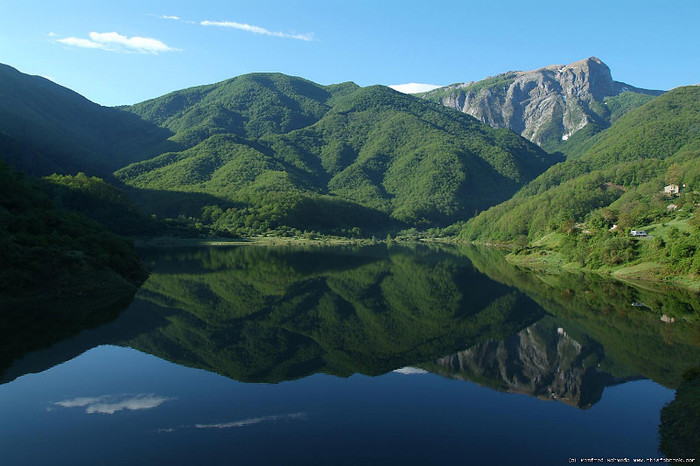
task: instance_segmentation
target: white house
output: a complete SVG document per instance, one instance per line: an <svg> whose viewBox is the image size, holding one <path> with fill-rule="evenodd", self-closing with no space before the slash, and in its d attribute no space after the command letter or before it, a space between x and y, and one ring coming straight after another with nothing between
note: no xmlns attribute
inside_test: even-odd
<svg viewBox="0 0 700 466"><path fill-rule="evenodd" d="M680 190L679 186L675 184L671 184L664 187L664 193L669 194L679 194Z"/></svg>
<svg viewBox="0 0 700 466"><path fill-rule="evenodd" d="M631 236L636 237L646 237L649 235L643 230L631 230L630 232Z"/></svg>

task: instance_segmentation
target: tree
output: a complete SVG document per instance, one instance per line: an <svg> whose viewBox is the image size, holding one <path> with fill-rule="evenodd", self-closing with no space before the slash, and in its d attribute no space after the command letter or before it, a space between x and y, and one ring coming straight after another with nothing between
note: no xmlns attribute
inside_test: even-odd
<svg viewBox="0 0 700 466"><path fill-rule="evenodd" d="M665 181L667 185L672 184L681 185L683 175L683 171L681 167L678 163L673 163L669 168L667 172L665 177Z"/></svg>

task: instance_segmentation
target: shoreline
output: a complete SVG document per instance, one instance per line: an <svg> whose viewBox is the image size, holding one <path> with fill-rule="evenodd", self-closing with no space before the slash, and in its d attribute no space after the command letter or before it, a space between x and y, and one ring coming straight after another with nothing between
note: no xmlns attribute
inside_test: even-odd
<svg viewBox="0 0 700 466"><path fill-rule="evenodd" d="M548 274L558 274L562 272L592 273L641 287L660 285L677 287L700 295L700 277L689 275L676 275L668 273L662 264L648 262L611 267L607 266L599 269L588 269L572 262L568 262L555 251L548 251L544 256L535 253L521 254L513 254L510 245L502 243L487 243L465 242L447 238L427 238L408 240L399 238L388 241L384 239L329 237L307 238L262 236L239 238L187 238L168 236L159 236L155 237L132 237L135 248L162 248L211 246L216 247L251 246L273 247L288 246L323 247L344 246L366 246L382 244L390 245L394 243L437 244L451 245L466 244L501 251L509 264L536 272Z"/></svg>
<svg viewBox="0 0 700 466"><path fill-rule="evenodd" d="M387 243L383 240L360 239L336 237L310 238L286 237L267 237L263 236L240 238L186 238L166 236L160 236L156 237L131 237L135 247L139 248L148 247L164 248L188 246L213 246L220 247L243 246L326 246L349 245L370 245Z"/></svg>
<svg viewBox="0 0 700 466"><path fill-rule="evenodd" d="M515 266L524 268L534 272L549 274L557 274L562 272L589 273L596 274L640 287L648 288L650 286L670 286L682 289L700 296L700 277L692 275L669 273L662 264L651 262L643 262L618 266L607 266L596 269L590 269L579 265L573 262L567 262L556 252L552 251L543 256L537 256L533 253L518 255L510 253L505 256L507 262Z"/></svg>

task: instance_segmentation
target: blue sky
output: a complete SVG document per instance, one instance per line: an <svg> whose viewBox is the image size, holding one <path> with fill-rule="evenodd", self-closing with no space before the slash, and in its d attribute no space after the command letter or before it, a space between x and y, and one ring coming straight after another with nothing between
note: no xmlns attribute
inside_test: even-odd
<svg viewBox="0 0 700 466"><path fill-rule="evenodd" d="M275 71L300 76L325 85L351 80L360 85L418 83L442 85L479 79L510 70L530 70L553 64L566 64L595 55L610 66L614 79L640 87L666 89L700 82L700 3L696 0L638 1L616 0L577 2L552 1L522 2L492 0L472 1L414 1L410 0L338 1L261 0L253 1L166 1L0 0L0 61L27 73L45 76L103 105L130 104L182 88L211 83L250 72Z"/></svg>

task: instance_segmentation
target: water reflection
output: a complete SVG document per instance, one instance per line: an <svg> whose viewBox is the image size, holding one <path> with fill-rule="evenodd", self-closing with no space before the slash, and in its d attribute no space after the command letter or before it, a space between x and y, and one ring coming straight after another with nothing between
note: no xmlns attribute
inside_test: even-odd
<svg viewBox="0 0 700 466"><path fill-rule="evenodd" d="M86 414L108 414L110 415L123 410L136 411L157 408L165 402L175 399L151 394L139 394L129 395L125 394L123 395L106 395L95 397L81 397L55 402L55 406L66 408L85 408Z"/></svg>
<svg viewBox="0 0 700 466"><path fill-rule="evenodd" d="M0 383L6 383L23 374L42 371L76 356L81 352L67 354L61 351L56 351L56 345L67 340L85 330L101 326L118 318L133 300L133 293L125 295L120 292L115 293L111 290L104 290L89 297L50 301L39 304L35 301L28 305L0 301ZM17 367L17 362L29 354L33 355L45 348L52 348L44 352L38 357L28 357Z"/></svg>
<svg viewBox="0 0 700 466"><path fill-rule="evenodd" d="M296 420L308 420L308 414L301 412L303 413L297 413L276 415L257 417L234 421L221 423L209 424L196 424L194 427L198 429L226 429L243 427L268 422L274 422Z"/></svg>
<svg viewBox="0 0 700 466"><path fill-rule="evenodd" d="M558 319L558 326L566 329L567 334L585 346L593 344L601 346L604 356L600 362L602 369L619 378L627 378L640 375L670 388L677 388L683 378L683 373L697 365L700 360L700 327L698 319L700 312L700 296L678 289L647 284L635 286L593 274L562 273L557 275L532 274L507 264L502 255L489 251L469 247L460 249L479 270L498 282L516 287L536 302L549 314ZM675 323L667 323L661 320L663 314L675 318ZM646 303L645 307L633 306L639 302Z"/></svg>
<svg viewBox="0 0 700 466"><path fill-rule="evenodd" d="M131 340L120 343L181 364L211 370L241 381L270 383L302 377L318 372L347 376L356 373L379 375L403 366L430 361L456 349L489 338L500 338L516 332L544 315L542 309L524 295L481 274L463 257L423 248L415 250L399 248L388 250L384 246L357 250L342 249L302 251L247 248L190 251L181 255L165 252L151 258L154 272L139 294L141 300L157 305L155 309L168 323Z"/></svg>
<svg viewBox="0 0 700 466"><path fill-rule="evenodd" d="M588 408L600 400L605 387L635 379L640 377L619 377L600 369L601 363L605 361L604 349L597 343L588 342L584 345L568 334L559 324L557 319L548 317L503 340L488 340L467 349L440 359L429 367L432 371L448 377L472 381L504 391L529 395L546 400L555 400L580 408Z"/></svg>
<svg viewBox="0 0 700 466"><path fill-rule="evenodd" d="M130 306L111 323L67 339L42 352L25 354L38 345L15 344L21 337L2 345L6 360L15 359L4 380L69 359L100 344L127 346L182 365L213 371L239 381L274 383L303 377L319 372L345 377L355 373L377 376L394 370L406 374L427 370L450 377L470 380L497 389L561 401L585 409L598 401L605 387L643 376L675 389L684 370L700 359L700 334L693 318L700 310L697 296L675 290L648 290L597 277L574 275L546 276L522 272L506 263L500 254L469 248L379 246L360 248L286 249L246 247L143 251L153 272ZM120 309L108 306L101 315L95 307L74 313L90 326L114 320ZM69 333L59 325L52 341L79 333L72 322ZM676 318L673 324L659 321L661 314ZM644 302L648 308L632 307L633 302Z"/></svg>

